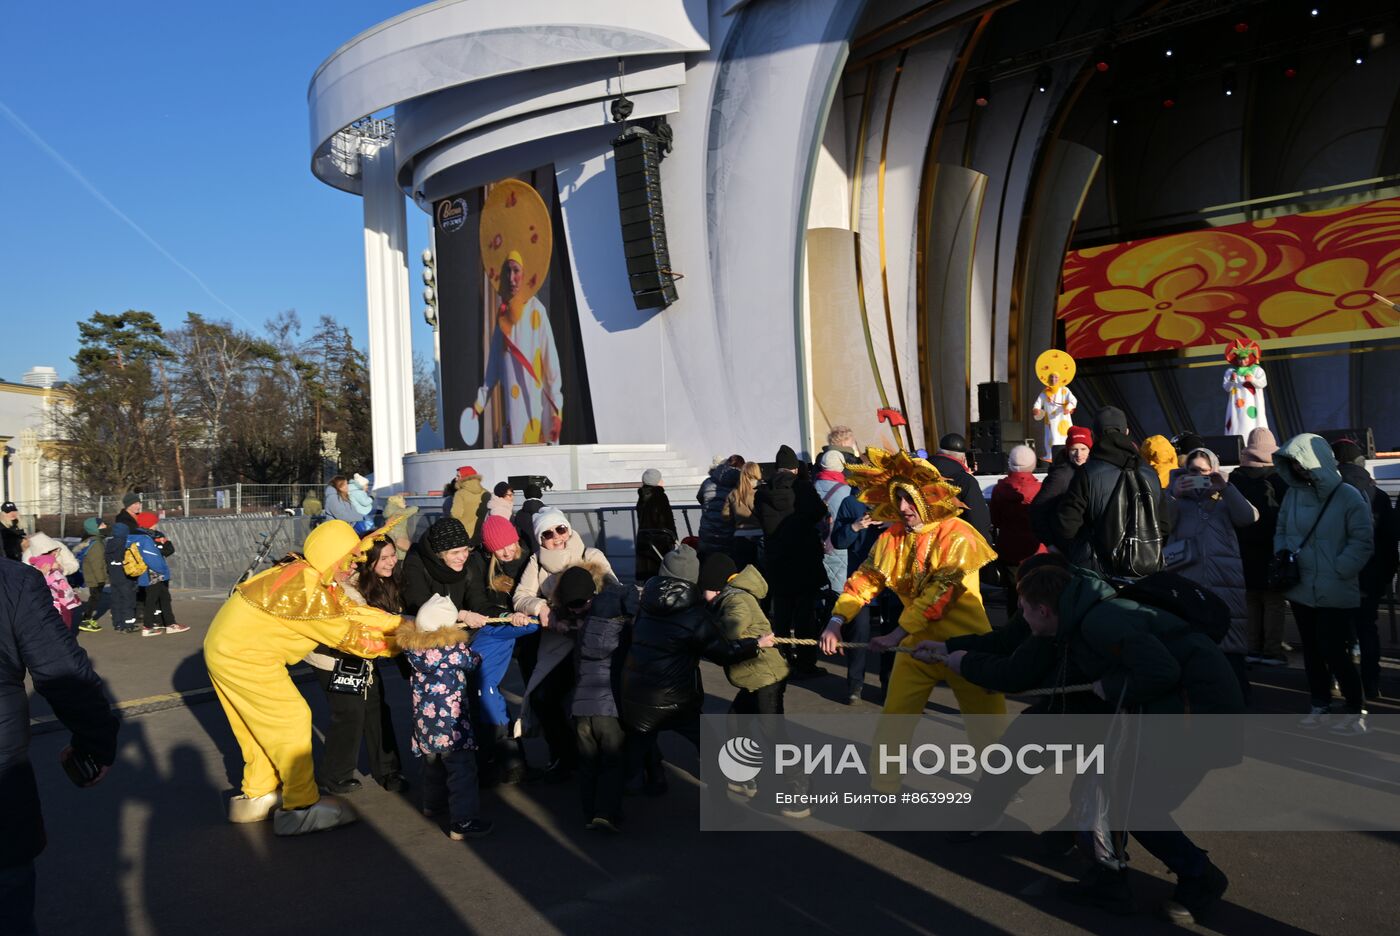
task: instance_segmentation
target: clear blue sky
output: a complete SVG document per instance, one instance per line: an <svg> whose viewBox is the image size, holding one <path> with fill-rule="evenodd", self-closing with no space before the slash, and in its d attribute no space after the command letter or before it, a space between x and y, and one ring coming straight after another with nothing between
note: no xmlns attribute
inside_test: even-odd
<svg viewBox="0 0 1400 936"><path fill-rule="evenodd" d="M308 325L326 313L346 323L363 347L366 333L361 200L324 185L310 175L306 89L319 62L356 33L419 4L386 0L208 3L140 2L129 4L90 1L56 8L36 3L5 4L0 74L0 104L15 114L109 201L208 286L208 291L100 201L0 110L0 340L0 378L15 381L32 365L47 364L70 376L78 322L97 310L147 309L171 327L189 310L257 329L273 314L293 307ZM420 292L418 256L427 240L427 217L409 203L411 292ZM431 358L431 334L414 302L414 347Z"/></svg>

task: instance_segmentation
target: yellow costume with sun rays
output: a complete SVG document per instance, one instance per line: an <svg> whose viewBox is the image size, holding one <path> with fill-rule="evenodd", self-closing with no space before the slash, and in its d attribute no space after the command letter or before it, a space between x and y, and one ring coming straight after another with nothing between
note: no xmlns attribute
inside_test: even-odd
<svg viewBox="0 0 1400 936"><path fill-rule="evenodd" d="M216 615L204 640L204 656L213 686L241 750L244 762L242 793L251 800L281 789L283 809L308 807L319 800L312 759L312 720L308 705L286 670L320 644L367 659L392 654L391 635L400 623L400 616L349 602L335 582L336 574L348 569L377 538L403 519L402 515L363 539L345 521L331 520L320 525L305 539L304 556L266 571L238 586Z"/></svg>
<svg viewBox="0 0 1400 936"><path fill-rule="evenodd" d="M908 634L900 643L908 648L926 640L944 641L955 635L988 633L991 628L980 594L979 569L997 557L977 530L959 517L964 508L957 491L930 463L903 451L892 453L873 448L866 451L866 464L848 464L845 474L874 519L893 523L877 540L864 564L849 578L832 614L847 622L886 587L896 593L905 605L898 626ZM963 715L1005 715L1005 697L970 683L941 663L923 663L906 652L896 655L883 710L887 715L917 715L923 712L933 688L942 681L950 684ZM908 742L913 726L909 719L895 719L882 723L875 742L889 748ZM900 491L909 495L923 523L913 530L906 527L899 512L897 498ZM969 727L969 738L980 747L1001 734L997 726L982 720ZM899 789L899 777L875 775L871 786L884 791Z"/></svg>
<svg viewBox="0 0 1400 936"><path fill-rule="evenodd" d="M552 230L548 210L536 189L522 181L511 179L494 185L482 209L479 236L483 267L498 296L510 262L520 270L520 287L510 298L499 302L495 327L491 335L483 383L473 406L478 417L483 411L493 387L501 386L504 432L499 444L557 443L556 420L562 423L563 393L558 354L547 310L535 295L546 281L551 258Z"/></svg>

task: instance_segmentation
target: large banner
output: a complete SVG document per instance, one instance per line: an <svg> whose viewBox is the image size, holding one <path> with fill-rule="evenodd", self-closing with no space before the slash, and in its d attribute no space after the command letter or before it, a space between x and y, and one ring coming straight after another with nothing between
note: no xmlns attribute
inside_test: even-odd
<svg viewBox="0 0 1400 936"><path fill-rule="evenodd" d="M1366 330L1400 325L1400 313L1373 298L1375 292L1400 302L1400 199L1384 199L1344 208L1323 210L1068 252L1057 316L1065 322L1068 352L1078 359L1206 345L1223 345L1236 338L1260 340L1297 336L1315 337L1318 343L1350 340Z"/></svg>
<svg viewBox="0 0 1400 936"><path fill-rule="evenodd" d="M596 441L587 374L562 224L556 198L553 167L549 166L438 201L433 208L446 443L450 449L464 449L529 444L584 444Z"/></svg>

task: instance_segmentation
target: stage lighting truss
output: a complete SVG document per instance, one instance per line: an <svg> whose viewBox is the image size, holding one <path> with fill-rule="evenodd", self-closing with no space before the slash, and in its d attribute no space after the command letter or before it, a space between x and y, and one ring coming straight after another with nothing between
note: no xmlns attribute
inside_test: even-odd
<svg viewBox="0 0 1400 936"><path fill-rule="evenodd" d="M360 162L361 156L370 154L392 141L395 132L393 119L389 117L383 118L366 117L356 121L338 132L331 138L331 161L343 175L349 178L359 178L361 170Z"/></svg>

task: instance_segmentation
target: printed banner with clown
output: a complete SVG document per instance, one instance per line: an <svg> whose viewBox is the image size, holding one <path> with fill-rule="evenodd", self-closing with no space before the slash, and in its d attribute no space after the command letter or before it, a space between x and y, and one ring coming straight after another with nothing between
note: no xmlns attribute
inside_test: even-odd
<svg viewBox="0 0 1400 936"><path fill-rule="evenodd" d="M1063 270L1063 289L1056 314L1066 325L1067 351L1076 359L1228 343L1236 339L1263 340L1292 337L1316 337L1319 343L1346 339L1337 336L1400 325L1400 312L1375 297L1400 298L1400 199L1384 199L1343 208L1323 210L1068 252Z"/></svg>

